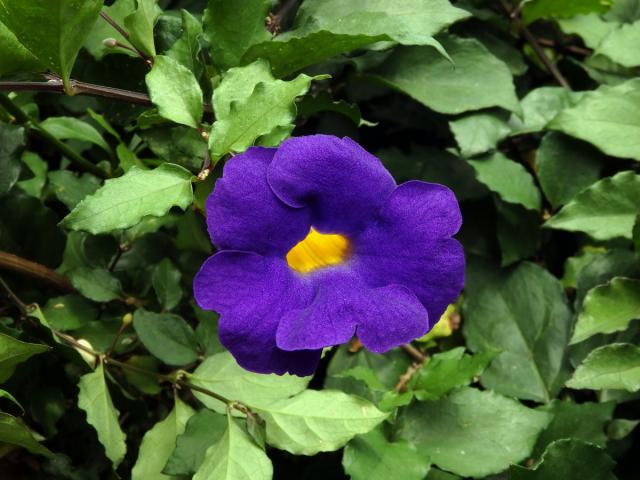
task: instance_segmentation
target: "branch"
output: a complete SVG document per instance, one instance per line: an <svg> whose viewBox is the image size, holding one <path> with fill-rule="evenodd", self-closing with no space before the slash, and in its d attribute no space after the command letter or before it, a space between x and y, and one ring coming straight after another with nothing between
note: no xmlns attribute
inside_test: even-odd
<svg viewBox="0 0 640 480"><path fill-rule="evenodd" d="M278 11L276 14L270 13L266 20L267 24L267 30L274 35L276 35L281 32L283 22L286 17L290 12L297 4L297 0L287 0Z"/></svg>
<svg viewBox="0 0 640 480"><path fill-rule="evenodd" d="M570 84L557 67L548 57L535 37L524 24L517 13L509 4L506 0L500 0L501 6L516 28L521 31L525 39L531 46L538 57L560 85L567 89L571 90Z"/></svg>
<svg viewBox="0 0 640 480"><path fill-rule="evenodd" d="M42 139L57 149L75 165L88 171L101 178L108 178L109 176L106 172L73 150L66 144L59 140L46 130L34 119L21 110L10 98L0 92L0 105L13 117L18 124L28 127ZM64 90L62 82L60 80L60 88Z"/></svg>
<svg viewBox="0 0 640 480"><path fill-rule="evenodd" d="M425 363L423 362L427 360L427 356L425 355L412 345L410 344L404 344L399 347L403 350L417 362Z"/></svg>
<svg viewBox="0 0 640 480"><path fill-rule="evenodd" d="M64 293L73 293L75 289L67 278L51 269L38 263L30 261L7 252L0 251L0 268L13 271L49 284Z"/></svg>
<svg viewBox="0 0 640 480"><path fill-rule="evenodd" d="M69 82L69 89L71 94L76 95L84 95L102 97L134 104L148 106L154 106L149 96L144 93L93 84L71 79ZM59 79L51 79L46 82L22 81L8 81L0 82L0 91L25 91L66 94L63 82ZM209 113L213 111L210 104L204 104L204 110Z"/></svg>

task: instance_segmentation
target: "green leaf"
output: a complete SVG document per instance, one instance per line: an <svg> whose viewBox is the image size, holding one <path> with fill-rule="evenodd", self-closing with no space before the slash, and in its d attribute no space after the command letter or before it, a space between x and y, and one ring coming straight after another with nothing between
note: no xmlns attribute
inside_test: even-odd
<svg viewBox="0 0 640 480"><path fill-rule="evenodd" d="M598 390L607 389L618 389L633 392L640 390L640 347L630 344L618 343L604 346L593 350L576 370L573 376L566 384L569 388Z"/></svg>
<svg viewBox="0 0 640 480"><path fill-rule="evenodd" d="M8 392L6 390L0 389L0 398L5 398L15 405L21 412L23 414L25 413L24 409L20 403Z"/></svg>
<svg viewBox="0 0 640 480"><path fill-rule="evenodd" d="M199 84L191 70L172 58L167 56L160 55L155 58L152 70L146 76L146 82L152 102L157 106L161 116L174 122L195 128L199 127L202 119L203 111L203 95Z"/></svg>
<svg viewBox="0 0 640 480"><path fill-rule="evenodd" d="M397 0L392 3L382 0L353 0L346 2L339 0L306 0L301 6L296 19L296 25L301 26L311 25L316 29L343 35L367 35L372 37L386 35L389 39L404 45L433 45L433 36L452 24L471 15L466 11L455 7L447 0Z"/></svg>
<svg viewBox="0 0 640 480"><path fill-rule="evenodd" d="M12 445L16 445L25 449L34 454L40 455L51 458L55 455L52 452L38 442L28 427L23 424L21 420L6 413L0 411L0 443L6 443Z"/></svg>
<svg viewBox="0 0 640 480"><path fill-rule="evenodd" d="M84 46L96 60L100 61L106 55L111 53L126 54L135 57L135 53L125 49L107 47L102 41L108 38L114 38L119 42L130 47L131 43L107 22L102 19L97 21L86 40ZM135 0L117 0L110 6L103 6L102 11L115 21L118 25L124 25L124 18L136 11L136 5Z"/></svg>
<svg viewBox="0 0 640 480"><path fill-rule="evenodd" d="M367 433L384 420L388 416L368 401L339 391L325 390L307 390L293 397L275 401L265 406L253 409L266 421L267 442L271 445L294 454L313 455L319 452L333 451L340 448L356 435Z"/></svg>
<svg viewBox="0 0 640 480"><path fill-rule="evenodd" d="M183 318L177 315L164 313L160 314L139 309L134 314L133 326L141 341L152 354L166 364L180 366L194 362L197 358L197 341L193 331Z"/></svg>
<svg viewBox="0 0 640 480"><path fill-rule="evenodd" d="M162 390L158 378L131 370L124 369L123 372L128 382L140 391L149 395L158 395ZM158 372L161 363L152 356L144 355L132 355L127 359L126 363L135 367L141 368L147 371Z"/></svg>
<svg viewBox="0 0 640 480"><path fill-rule="evenodd" d="M562 111L549 123L548 128L562 132L590 143L609 155L625 158L630 158L640 161L640 79L634 79L613 87L603 86L594 91L586 93L576 105Z"/></svg>
<svg viewBox="0 0 640 480"><path fill-rule="evenodd" d="M553 414L551 422L538 438L534 452L534 457L539 458L549 444L557 440L571 438L591 443L605 448L608 439L605 433L605 427L610 421L616 406L615 402L597 403L586 402L581 404L565 401L555 400L548 404L543 406L538 410Z"/></svg>
<svg viewBox="0 0 640 480"><path fill-rule="evenodd" d="M90 321L98 320L98 309L92 304L83 298L77 295L64 295L66 296L55 297L48 300L46 306L41 310L44 316L52 328L63 331L72 330L79 328Z"/></svg>
<svg viewBox="0 0 640 480"><path fill-rule="evenodd" d="M20 176L21 166L17 150L24 145L24 128L19 126L2 123L0 123L0 196L9 192Z"/></svg>
<svg viewBox="0 0 640 480"><path fill-rule="evenodd" d="M3 76L16 73L27 73L45 70L45 68L42 64L25 46L21 44L13 33L4 24L0 22L0 76Z"/></svg>
<svg viewBox="0 0 640 480"><path fill-rule="evenodd" d="M498 115L494 113L480 113L470 115L451 121L449 124L463 157L472 157L479 154L485 153L496 148L498 143L509 135L511 130L507 123Z"/></svg>
<svg viewBox="0 0 640 480"><path fill-rule="evenodd" d="M546 227L563 230L583 232L598 240L606 240L618 237L632 239L632 231L636 216L640 211L640 176L631 171L625 171L599 181L577 195L555 215L545 223Z"/></svg>
<svg viewBox="0 0 640 480"><path fill-rule="evenodd" d="M135 11L124 18L124 28L128 31L130 43L147 56L152 58L156 56L154 40L154 27L156 22L162 11L157 5L155 0L136 0L137 6Z"/></svg>
<svg viewBox="0 0 640 480"><path fill-rule="evenodd" d="M34 355L47 352L51 348L45 345L23 342L0 332L0 384L5 382L14 372L17 365L25 361Z"/></svg>
<svg viewBox="0 0 640 480"><path fill-rule="evenodd" d="M544 137L537 152L536 161L538 178L545 195L554 207L558 207L567 203L581 191L596 182L600 177L600 173L604 164L603 156L595 149L588 144L557 133L552 131Z"/></svg>
<svg viewBox="0 0 640 480"><path fill-rule="evenodd" d="M520 134L537 132L543 130L550 121L554 119L560 112L575 105L583 97L583 92L573 92L562 87L541 87L531 91L521 100L522 115L513 115L510 120L510 124L514 134Z"/></svg>
<svg viewBox="0 0 640 480"><path fill-rule="evenodd" d="M593 49L597 48L608 34L619 27L619 22L607 21L601 16L595 13L591 13L586 15L577 15L573 17L564 19L559 19L558 23L565 34L575 34L580 36L583 40L586 46Z"/></svg>
<svg viewBox="0 0 640 480"><path fill-rule="evenodd" d="M264 451L256 445L246 431L239 426L232 416L227 416L228 426L221 439L209 448L201 465L193 477L193 480L207 480L211 479L230 480L268 480L272 478L273 468L270 460Z"/></svg>
<svg viewBox="0 0 640 480"><path fill-rule="evenodd" d="M191 181L191 173L176 164L163 164L153 170L146 171L134 167L121 177L106 181L104 186L78 204L70 214L61 223L72 230L85 230L95 234L131 227L147 215L162 216L173 206L177 206L184 210L193 202L193 195Z"/></svg>
<svg viewBox="0 0 640 480"><path fill-rule="evenodd" d="M481 374L496 354L491 352L483 352L472 356L464 354L464 347L460 347L438 354L430 358L427 364L418 371L413 387L416 397L420 400L434 400L440 398L454 388L469 385L473 379Z"/></svg>
<svg viewBox="0 0 640 480"><path fill-rule="evenodd" d="M298 116L303 117L309 117L317 113L326 112L332 112L340 114L350 119L357 127L366 126L374 126L375 124L363 119L361 112L357 104L347 102L343 100L334 101L329 92L320 92L314 96L306 96L297 104Z"/></svg>
<svg viewBox="0 0 640 480"><path fill-rule="evenodd" d="M528 210L519 205L504 202L497 198L494 198L497 216L496 221L497 236L501 252L501 265L506 266L510 265L520 260L529 258L534 256L537 250L540 239L540 227L542 220L538 212L532 210Z"/></svg>
<svg viewBox="0 0 640 480"><path fill-rule="evenodd" d="M166 53L166 55L172 58L193 72L196 78L202 69L200 61L198 57L200 53L200 44L199 40L203 33L202 25L197 19L186 10L181 10L182 30L182 34L178 39Z"/></svg>
<svg viewBox="0 0 640 480"><path fill-rule="evenodd" d="M425 455L429 456L434 464L441 468L463 476L482 477L505 470L510 464L522 461L531 453L537 436L544 429L551 419L549 414L527 408L515 400L504 397L492 391L481 391L466 387L454 391L448 396L435 401L411 404L402 417L399 436L419 445L420 451Z"/></svg>
<svg viewBox="0 0 640 480"><path fill-rule="evenodd" d="M616 277L610 283L596 287L588 292L584 300L582 309L579 315L571 341L572 344L578 343L598 333L609 333L626 330L632 320L640 318L640 280Z"/></svg>
<svg viewBox="0 0 640 480"><path fill-rule="evenodd" d="M111 149L100 133L91 125L77 118L71 117L50 117L40 123L42 127L56 138L64 140L71 139L89 142L98 146L107 152L111 152Z"/></svg>
<svg viewBox="0 0 640 480"><path fill-rule="evenodd" d="M614 0L567 0L560 2L553 0L534 0L525 3L522 13L523 19L526 24L531 23L538 19L545 18L567 18L582 14L586 14L595 12L600 13L606 12L612 4Z"/></svg>
<svg viewBox="0 0 640 480"><path fill-rule="evenodd" d="M177 437L183 433L187 422L194 412L191 407L176 397L174 407L165 419L155 424L143 437L137 460L132 470L131 475L132 480L168 480L176 477L161 474L162 470L174 449Z"/></svg>
<svg viewBox="0 0 640 480"><path fill-rule="evenodd" d="M71 210L77 206L77 204L96 191L100 186L101 181L96 177L88 173L83 174L79 176L72 172L67 170L60 170L47 173L48 177L49 183L55 196Z"/></svg>
<svg viewBox="0 0 640 480"><path fill-rule="evenodd" d="M571 314L561 283L545 270L531 263L523 263L514 268L497 269L487 262L474 259L469 262L464 308L465 323L463 332L472 351L501 351L482 375L482 385L509 396L546 402L555 396L564 383L567 373L566 349L571 328Z"/></svg>
<svg viewBox="0 0 640 480"><path fill-rule="evenodd" d="M102 0L50 0L46 2L25 2L21 0L3 0L0 4L0 20L16 37L21 44L34 56L55 73L61 76L67 86L72 69L79 51L97 19L102 5Z"/></svg>
<svg viewBox="0 0 640 480"><path fill-rule="evenodd" d="M265 20L272 5L271 0L237 0L230 2L223 0L208 0L208 8L204 11L203 28L205 36L209 42L211 57L216 66L223 70L239 65L241 59L247 50L253 45L270 40L271 34L266 30Z"/></svg>
<svg viewBox="0 0 640 480"><path fill-rule="evenodd" d="M631 24L622 24L617 28L612 30L602 41L596 50L595 54L600 54L606 56L615 62L625 67L635 67L640 66L640 52L635 48L629 46L636 45L640 42L640 22L636 22Z"/></svg>
<svg viewBox="0 0 640 480"><path fill-rule="evenodd" d="M376 374L373 370L362 365L358 365L335 374L335 378L352 378L363 382L370 390L384 392L388 390L386 388L378 378Z"/></svg>
<svg viewBox="0 0 640 480"><path fill-rule="evenodd" d="M269 63L262 59L259 59L252 63L245 66L232 68L226 72L221 82L214 91L212 97L212 104L217 118L226 117L230 116L232 103L234 103L246 100L252 93L258 84L264 82L273 82L275 79L271 73Z"/></svg>
<svg viewBox="0 0 640 480"><path fill-rule="evenodd" d="M379 67L372 72L375 77L391 87L405 93L424 105L440 113L455 114L497 106L517 113L520 108L515 92L512 76L506 64L492 55L482 44L473 39L465 39L454 37L444 37L441 43L451 58L451 62L431 47L398 47L391 56ZM482 82L475 81L482 77Z"/></svg>
<svg viewBox="0 0 640 480"><path fill-rule="evenodd" d="M248 50L241 62L246 64L259 59L268 60L274 75L279 78L288 76L306 67L326 60L337 55L369 45L375 42L389 40L388 36L377 36L342 34L337 34L330 31L304 28L287 32L277 36L272 40L257 44Z"/></svg>
<svg viewBox="0 0 640 480"><path fill-rule="evenodd" d="M544 454L541 462L532 469L514 465L510 469L510 478L514 480L617 480L612 471L615 463L604 449L592 444L573 439L564 439L553 443L548 447Z"/></svg>
<svg viewBox="0 0 640 480"><path fill-rule="evenodd" d="M165 310L170 310L178 305L182 296L182 289L180 284L181 276L180 272L167 257L154 266L152 276L152 284L158 300Z"/></svg>
<svg viewBox="0 0 640 480"><path fill-rule="evenodd" d="M46 182L46 177L48 168L48 164L38 155L32 152L24 152L21 159L24 164L26 165L33 175L33 177L26 180L17 181L18 186L29 195L39 199L42 194L42 190Z"/></svg>
<svg viewBox="0 0 640 480"><path fill-rule="evenodd" d="M190 376L190 380L195 384L213 391L231 400L238 401L256 407L270 404L275 401L286 398L299 393L305 389L311 377L300 377L286 374L281 376L273 374L267 375L254 373L246 370L239 366L228 351L209 356ZM195 396L207 407L224 414L226 407L220 402L198 392L194 392Z"/></svg>
<svg viewBox="0 0 640 480"><path fill-rule="evenodd" d="M540 194L531 176L522 165L511 160L498 151L490 155L480 158L467 160L476 172L476 178L506 202L521 205L530 210L540 210L541 204Z"/></svg>
<svg viewBox="0 0 640 480"><path fill-rule="evenodd" d="M115 277L107 270L103 268L93 268L82 267L71 270L68 274L70 280L73 285L82 295L91 300L98 302L106 302L121 298L122 294L122 287L119 280Z"/></svg>
<svg viewBox="0 0 640 480"><path fill-rule="evenodd" d="M175 449L168 460L163 472L168 475L190 475L194 473L202 463L208 448L213 444L218 442L226 431L228 422L226 416L215 413L207 409L203 409L196 413L188 420L184 433L177 437Z"/></svg>
<svg viewBox="0 0 640 480"><path fill-rule="evenodd" d="M223 113L217 112L218 117L211 130L209 146L214 161L229 153L243 152L261 136L269 134L278 127L290 125L295 117L295 107L294 102L297 97L305 94L309 88L312 78L306 75L300 75L292 81L273 80L258 83L249 96L236 102L230 102L229 113Z"/></svg>
<svg viewBox="0 0 640 480"><path fill-rule="evenodd" d="M390 442L379 427L367 434L358 436L351 440L346 446L343 454L342 463L346 473L354 480L387 480L391 478L400 478L404 480L423 480L430 469L430 461L428 457L418 450L416 446L404 441L398 441Z"/></svg>
<svg viewBox="0 0 640 480"><path fill-rule="evenodd" d="M111 461L115 469L120 464L126 452L125 435L122 431L118 422L119 412L114 406L105 381L103 366L101 362L95 371L81 376L79 384L78 407L86 412L87 422L96 430L98 438L105 450L106 455Z"/></svg>

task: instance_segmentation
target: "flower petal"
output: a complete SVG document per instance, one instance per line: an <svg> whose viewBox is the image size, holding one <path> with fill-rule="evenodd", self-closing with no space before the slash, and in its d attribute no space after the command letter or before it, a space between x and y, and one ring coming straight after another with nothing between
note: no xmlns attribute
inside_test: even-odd
<svg viewBox="0 0 640 480"><path fill-rule="evenodd" d="M369 350L380 353L424 335L428 330L429 325L427 312L414 294L404 287L396 285L373 289L366 286L347 268L343 269L329 269L319 274L314 275L312 282L316 284L316 294L312 303L306 308L285 314L278 327L276 339L278 347L287 350L312 349L347 343L355 334Z"/></svg>
<svg viewBox="0 0 640 480"><path fill-rule="evenodd" d="M292 208L281 201L274 195L267 182L267 168L275 153L275 149L254 147L230 159L225 165L222 178L217 181L213 192L207 200L206 204L208 229L213 243L220 249L226 249L252 251L263 254L284 254L308 233L310 226L308 210Z"/></svg>
<svg viewBox="0 0 640 480"><path fill-rule="evenodd" d="M435 324L449 304L455 301L464 284L464 252L458 241L449 237L457 232L461 224L461 216L458 204L452 192L444 186L417 181L412 181L399 186L390 196L380 211L376 221L371 223L368 229L362 232L354 242L354 270L372 286L377 287L398 284L408 287L424 305Z"/></svg>
<svg viewBox="0 0 640 480"><path fill-rule="evenodd" d="M243 368L260 373L290 373L303 376L314 373L322 350L303 350L292 352L282 350L276 346L276 331L280 319L286 312L302 308L311 302L312 290L294 274L283 260L273 257L264 257L254 253L234 251L223 251L209 258L194 279L194 292L197 304L204 309L220 312L219 329L220 340Z"/></svg>
<svg viewBox="0 0 640 480"><path fill-rule="evenodd" d="M284 202L293 207L310 207L312 212L312 224L318 230L324 233L334 233L353 234L360 230L377 210L395 187L394 180L378 159L349 138L341 139L323 134L289 139L280 146L269 166L267 175L269 184L277 196Z"/></svg>

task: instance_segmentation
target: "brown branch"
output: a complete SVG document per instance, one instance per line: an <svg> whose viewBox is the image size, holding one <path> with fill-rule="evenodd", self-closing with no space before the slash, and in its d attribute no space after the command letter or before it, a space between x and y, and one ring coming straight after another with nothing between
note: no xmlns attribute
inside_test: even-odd
<svg viewBox="0 0 640 480"><path fill-rule="evenodd" d="M71 79L69 82L69 89L72 95L82 95L102 97L135 104L147 106L154 106L148 94L111 87L93 84ZM62 80L58 79L51 79L46 82L20 81L6 81L0 82L0 91L27 91L62 94L66 93ZM212 113L211 105L204 103L204 108L205 112Z"/></svg>
<svg viewBox="0 0 640 480"><path fill-rule="evenodd" d="M64 293L73 293L75 289L67 278L51 269L38 263L30 261L7 252L0 251L0 269L10 270L46 283L54 287Z"/></svg>
<svg viewBox="0 0 640 480"><path fill-rule="evenodd" d="M555 64L551 61L544 51L544 50L535 37L522 21L518 15L511 15L515 12L506 0L500 0L500 3L503 9L511 20L516 29L522 32L522 34L526 40L531 46L536 54L551 74L561 86L570 90L572 89L568 81L559 70Z"/></svg>
<svg viewBox="0 0 640 480"><path fill-rule="evenodd" d="M412 363L407 369L400 377L398 382L394 388L394 392L401 393L405 391L408 383L411 379L420 369L424 364L426 359L425 357L425 361L417 362Z"/></svg>
<svg viewBox="0 0 640 480"><path fill-rule="evenodd" d="M552 48L562 51L566 51L572 53L583 56L588 56L592 54L594 50L573 45L566 45L557 43L552 40L544 38L538 38L537 40L541 45Z"/></svg>
<svg viewBox="0 0 640 480"><path fill-rule="evenodd" d="M425 355L419 350L412 345L410 344L404 344L399 347L403 350L417 362L422 362L422 364L425 360L426 362L427 356Z"/></svg>

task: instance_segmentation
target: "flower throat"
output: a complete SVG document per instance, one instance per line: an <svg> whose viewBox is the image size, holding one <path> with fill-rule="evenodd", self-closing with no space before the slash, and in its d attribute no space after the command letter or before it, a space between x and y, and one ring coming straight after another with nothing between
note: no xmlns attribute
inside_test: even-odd
<svg viewBox="0 0 640 480"><path fill-rule="evenodd" d="M322 268L343 263L349 257L350 247L349 241L345 236L338 234L322 234L311 228L306 238L301 241L292 248L286 255L286 260L290 268L301 273L307 273Z"/></svg>

